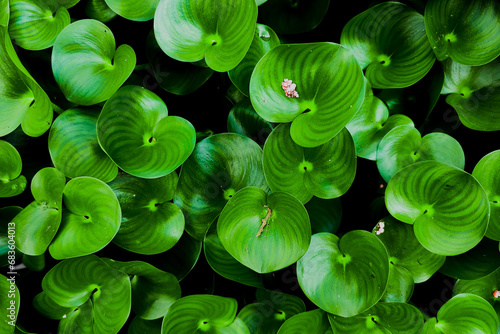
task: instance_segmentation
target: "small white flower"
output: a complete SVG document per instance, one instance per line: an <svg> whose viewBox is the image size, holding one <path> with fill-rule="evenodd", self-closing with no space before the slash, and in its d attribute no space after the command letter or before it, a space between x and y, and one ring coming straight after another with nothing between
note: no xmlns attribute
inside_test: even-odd
<svg viewBox="0 0 500 334"><path fill-rule="evenodd" d="M493 293L493 295L495 298L499 298L500 296L500 291L499 290L495 290Z"/></svg>
<svg viewBox="0 0 500 334"><path fill-rule="evenodd" d="M282 87L284 91L286 96L289 97L293 98L294 97L299 97L299 94L295 91L296 87L296 84L293 83L292 80L285 78L283 82L282 83Z"/></svg>
<svg viewBox="0 0 500 334"><path fill-rule="evenodd" d="M376 227L376 232L375 230L376 235L379 235L383 233L384 231L385 223L383 222L379 222Z"/></svg>

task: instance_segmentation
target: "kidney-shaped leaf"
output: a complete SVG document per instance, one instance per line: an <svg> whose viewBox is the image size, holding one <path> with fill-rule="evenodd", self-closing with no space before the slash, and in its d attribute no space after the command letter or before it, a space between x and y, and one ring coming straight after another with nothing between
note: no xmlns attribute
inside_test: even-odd
<svg viewBox="0 0 500 334"><path fill-rule="evenodd" d="M112 32L107 26L97 20L89 19L76 21L65 28L57 37L52 52L52 68L55 79L68 101L81 105L90 105L105 101L122 85L132 72L136 63L136 56L134 51L130 46L123 44L116 49L115 40Z"/></svg>
<svg viewBox="0 0 500 334"><path fill-rule="evenodd" d="M305 253L309 246L311 234L311 228L308 214L303 205L295 197L283 192L275 192L268 196L264 190L254 187L246 187L232 196L220 214L217 226L217 230L221 243L228 252L241 263L259 273L266 273L275 271L293 264Z"/></svg>
<svg viewBox="0 0 500 334"><path fill-rule="evenodd" d="M424 15L426 32L430 43L438 60L443 61L450 57L455 61L464 65L475 66L483 65L495 59L500 53L500 3L495 0L432 0L427 2Z"/></svg>
<svg viewBox="0 0 500 334"><path fill-rule="evenodd" d="M195 147L196 139L196 132L191 123L182 117L174 116L168 116L168 110L162 99L152 92L139 86L123 86L105 103L97 122L97 135L100 146L117 165L126 172L137 177L146 178L156 178L169 174L182 164L189 156Z"/></svg>
<svg viewBox="0 0 500 334"><path fill-rule="evenodd" d="M265 54L257 64L252 74L250 82L250 97L256 112L267 121L274 122L292 122L290 131L292 139L299 145L305 147L316 147L329 141L348 123L362 105L365 91L365 83L361 69L353 55L344 47L338 44L322 42L324 43L293 44L277 46ZM284 81L287 79L293 82Z"/></svg>
<svg viewBox="0 0 500 334"><path fill-rule="evenodd" d="M90 177L78 177L69 181L64 188L63 195L63 202L66 208L63 213L62 222L58 233L49 248L50 255L56 259L62 259L81 256L91 254L98 251L107 245L114 237L120 227L121 219L121 212L118 200L110 187L100 180Z"/></svg>
<svg viewBox="0 0 500 334"><path fill-rule="evenodd" d="M129 315L131 307L131 285L128 275L105 264L101 259L94 255L65 260L55 265L45 276L42 281L43 292L53 301L62 307L73 308L73 312L69 313L61 322L58 332L65 333L83 332L88 333L117 333L125 323Z"/></svg>
<svg viewBox="0 0 500 334"><path fill-rule="evenodd" d="M448 256L461 254L471 249L479 243L485 234L488 225L490 210L488 198L483 188L473 176L455 167L436 161L421 161L413 164L399 171L392 177L387 186L385 199L387 208L391 215L397 219L409 224L413 224L415 235L418 240L425 248L434 253Z"/></svg>
<svg viewBox="0 0 500 334"><path fill-rule="evenodd" d="M377 5L356 16L347 23L342 32L340 43L352 51L362 68L366 68L366 77L374 88L401 88L410 86L424 77L433 65L435 58L425 32L425 25L423 16L407 5L397 2L388 1Z"/></svg>
<svg viewBox="0 0 500 334"><path fill-rule="evenodd" d="M25 190L27 183L26 176L21 175L22 167L22 162L20 154L15 147L8 142L0 139L0 198L5 197L12 197L20 194Z"/></svg>
<svg viewBox="0 0 500 334"><path fill-rule="evenodd" d="M490 202L491 213L487 232L486 233L486 237L490 238L497 241L500 241L500 172L500 150L496 150L483 157L475 166L472 174L479 182L486 192L487 195Z"/></svg>
<svg viewBox="0 0 500 334"><path fill-rule="evenodd" d="M305 255L297 262L297 276L299 284L307 297L318 306L327 312L345 317L350 317L366 311L380 300L386 288L389 272L389 261L387 251L382 242L374 235L365 231L355 230L347 233L340 239L331 233L319 233L312 236L311 244Z"/></svg>
<svg viewBox="0 0 500 334"><path fill-rule="evenodd" d="M94 111L79 109L71 109L64 112L56 118L49 132L48 147L52 162L56 168L66 176L72 178L80 176L90 176L100 179L105 182L109 182L115 178L118 172L118 169L114 162L109 158L101 148L97 140L97 133L96 129L97 125L98 113Z"/></svg>
<svg viewBox="0 0 500 334"><path fill-rule="evenodd" d="M61 222L63 190L66 184L66 180L63 174L55 168L47 167L37 172L33 178L31 184L31 190L35 201L30 204L25 208L15 217L16 229L16 246L22 253L34 256L43 254L46 250L57 232Z"/></svg>
<svg viewBox="0 0 500 334"><path fill-rule="evenodd" d="M202 239L210 224L219 214L227 202L235 192L247 186L253 186L268 190L262 167L262 150L259 145L249 138L234 133L224 133L211 136L199 142L193 153L182 166L174 199L174 203L183 210L186 221L186 231L198 240Z"/></svg>
<svg viewBox="0 0 500 334"><path fill-rule="evenodd" d="M219 0L210 2L183 0L161 0L156 11L154 21L154 29L156 38L163 51L170 57L180 61L195 62L203 59L209 67L216 71L223 72L231 70L243 59L253 40L257 17L257 3L253 0Z"/></svg>
<svg viewBox="0 0 500 334"><path fill-rule="evenodd" d="M122 173L109 184L119 201L122 212L122 220L120 229L112 242L123 248L136 253L145 254L156 254L164 252L173 247L180 239L184 230L184 216L181 210L174 204L170 202L173 198L178 179L177 174L173 172L165 176L154 179L141 179Z"/></svg>
<svg viewBox="0 0 500 334"><path fill-rule="evenodd" d="M428 320L425 324L423 332L424 334L437 332L445 334L464 333L497 333L499 319L493 307L484 299L476 295L464 293L455 296L446 302L439 310L436 317Z"/></svg>
<svg viewBox="0 0 500 334"><path fill-rule="evenodd" d="M350 187L356 174L356 153L354 143L350 134L347 129L343 129L332 139L326 143L313 148L304 148L296 144L290 136L290 124L282 124L275 128L266 141L263 152L263 163L266 179L272 191L282 191L293 195L303 203L308 202L314 196L325 199L337 198L344 194Z"/></svg>

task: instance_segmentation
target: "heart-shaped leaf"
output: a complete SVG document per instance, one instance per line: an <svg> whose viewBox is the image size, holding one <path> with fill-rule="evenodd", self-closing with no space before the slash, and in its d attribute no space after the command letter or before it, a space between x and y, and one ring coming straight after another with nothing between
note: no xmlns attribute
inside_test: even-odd
<svg viewBox="0 0 500 334"><path fill-rule="evenodd" d="M264 287L263 276L259 274L237 261L234 257L229 254L220 241L217 232L217 218L211 225L205 236L203 247L205 256L210 267L217 273L223 277L246 285L258 287Z"/></svg>
<svg viewBox="0 0 500 334"><path fill-rule="evenodd" d="M286 192L294 196L304 204L314 196L325 199L337 198L344 194L350 187L356 174L356 153L354 143L350 134L347 129L343 129L332 139L326 143L313 148L304 148L296 144L291 137L290 124L280 124L273 131L265 143L263 153L263 163L265 176L271 190Z"/></svg>
<svg viewBox="0 0 500 334"><path fill-rule="evenodd" d="M106 4L116 13L121 16L127 19L135 21L147 21L153 19L156 8L160 0L150 0L138 2L134 0L105 0Z"/></svg>
<svg viewBox="0 0 500 334"><path fill-rule="evenodd" d="M420 244L433 253L449 256L461 254L471 249L481 241L487 229L490 211L488 198L483 188L473 176L455 167L436 161L422 161L403 168L392 177L387 186L385 199L387 208L391 215L397 219L409 224L413 224L415 235Z"/></svg>
<svg viewBox="0 0 500 334"><path fill-rule="evenodd" d="M224 246L229 253L246 266L260 273L275 271L293 263L305 253L310 241L310 225L307 211L294 197L284 193L274 193L268 197L264 190L253 187L247 187L234 195L235 199L230 200L222 212L218 222L218 233ZM270 258L266 252L270 249L278 256ZM235 239L236 231L240 231Z"/></svg>
<svg viewBox="0 0 500 334"><path fill-rule="evenodd" d="M168 56L179 61L192 62L204 60L209 67L215 71L224 72L231 70L243 59L253 40L257 17L257 3L253 0L219 0L215 2L207 3L201 1L177 0L161 0L155 13L154 26L155 35L159 45Z"/></svg>
<svg viewBox="0 0 500 334"><path fill-rule="evenodd" d="M400 125L404 125L413 126L413 121L405 115L397 114L389 116L389 110L382 100L374 96L372 90L367 87L365 99L360 109L346 126L353 138L355 144L357 156L371 160L376 160L377 156L377 147L384 136L393 128Z"/></svg>
<svg viewBox="0 0 500 334"><path fill-rule="evenodd" d="M174 204L170 202L173 198L178 179L177 174L173 172L165 176L154 179L141 179L122 173L109 184L117 197L122 211L122 220L120 229L112 242L123 248L136 253L145 254L158 254L166 251L171 248L179 241L184 230L184 217L182 211Z"/></svg>
<svg viewBox="0 0 500 334"><path fill-rule="evenodd" d="M115 12L111 10L104 0L90 0L86 3L85 12L89 18L94 19L100 21L104 23L108 22L117 16Z"/></svg>
<svg viewBox="0 0 500 334"><path fill-rule="evenodd" d="M228 252L241 263L259 273L267 273L279 270L296 262L306 251L309 246L311 234L310 222L306 209L295 197L283 192L275 192L268 196L264 190L254 187L246 187L232 196L220 214L217 225L217 230L221 243Z"/></svg>
<svg viewBox="0 0 500 334"><path fill-rule="evenodd" d="M435 160L463 169L465 164L465 157L464 152L459 142L452 137L444 133L434 132L421 137L420 132L411 125L402 125L394 128L385 135L380 142L378 147L376 156L377 160L377 167L381 175L387 183L397 171L418 161Z"/></svg>
<svg viewBox="0 0 500 334"><path fill-rule="evenodd" d="M359 14L349 21L342 31L340 43L352 51L362 68L366 70L365 76L374 88L401 88L411 86L424 77L434 64L435 58L425 32L424 17L415 10L405 4L390 1L379 4Z"/></svg>
<svg viewBox="0 0 500 334"><path fill-rule="evenodd" d="M425 9L425 30L433 50L438 60L443 61L450 58L459 63L470 66L477 66L486 64L500 55L500 5L496 0L467 1L433 0L427 2Z"/></svg>
<svg viewBox="0 0 500 334"><path fill-rule="evenodd" d="M270 1L259 1L266 3L259 7L259 17L262 17L263 22L271 26L277 32L281 34L294 34L306 32L315 28L324 18L327 12L329 6L330 0L308 0L306 1L272 0Z"/></svg>
<svg viewBox="0 0 500 334"><path fill-rule="evenodd" d="M168 116L168 110L162 99L152 92L139 86L124 86L117 91L105 104L98 119L97 126L97 135L100 146L121 169L134 176L144 178L157 178L169 174L182 164L193 151L196 141L196 131L190 122L181 117L175 116Z"/></svg>
<svg viewBox="0 0 500 334"><path fill-rule="evenodd" d="M366 231L354 230L344 235L341 239L331 233L318 233L312 236L311 244L305 255L297 262L297 276L299 284L307 297L320 308L330 313L346 317L350 317L366 311L380 300L386 288L389 272L389 260L386 248L376 236Z"/></svg>
<svg viewBox="0 0 500 334"><path fill-rule="evenodd" d="M72 308L72 312L63 316L59 328L59 332L64 333L86 332L95 333L117 333L125 323L129 315L131 306L131 285L128 275L105 264L101 259L94 255L65 260L55 265L45 276L42 281L42 287L44 292L49 298L62 307Z"/></svg>
<svg viewBox="0 0 500 334"><path fill-rule="evenodd" d="M120 227L121 219L121 212L118 200L110 187L103 182L97 179L89 177L78 177L69 181L64 188L63 195L63 201L66 208L63 213L62 222L59 231L49 248L50 255L56 259L63 259L91 254L98 251L107 245L113 239Z"/></svg>
<svg viewBox="0 0 500 334"><path fill-rule="evenodd" d="M426 281L442 266L446 259L445 256L436 254L429 251L422 246L417 239L411 225L401 222L390 216L388 216L378 222L374 232L385 245L389 255L389 260L392 267L397 267L406 269L412 279L416 283L421 283Z"/></svg>
<svg viewBox="0 0 500 334"><path fill-rule="evenodd" d="M272 123L266 121L256 113L249 99L243 99L232 107L228 116L227 125L228 132L234 132L252 139L262 146L263 146L274 127Z"/></svg>
<svg viewBox="0 0 500 334"><path fill-rule="evenodd" d="M15 147L8 142L0 139L0 198L5 197L12 197L20 194L25 190L27 183L26 176L21 175L22 167L22 162L20 154Z"/></svg>
<svg viewBox="0 0 500 334"><path fill-rule="evenodd" d="M500 267L500 256L498 242L492 240L484 237L479 244L469 251L456 256L447 257L445 262L439 271L448 276L453 278L470 280L482 278L490 274Z"/></svg>
<svg viewBox="0 0 500 334"><path fill-rule="evenodd" d="M2 333L9 334L14 333L16 328L15 324L17 320L20 304L20 293L15 283L16 275L7 277L0 274L0 292L3 297L0 300L0 306L4 315L0 321L0 330Z"/></svg>
<svg viewBox="0 0 500 334"><path fill-rule="evenodd" d="M328 330L332 330L330 324L328 320L327 313L320 309L316 309L311 311L299 313L290 318L285 321L276 334L300 334L304 333L315 334L326 334Z"/></svg>
<svg viewBox="0 0 500 334"><path fill-rule="evenodd" d="M394 333L421 334L424 324L424 319L422 313L415 307L411 305L403 303L378 303L368 310L356 316L345 318L337 315L329 314L328 317L334 333L342 334L359 333L385 333L390 334Z"/></svg>
<svg viewBox="0 0 500 334"><path fill-rule="evenodd" d="M80 176L90 176L100 179L105 182L109 182L115 178L118 172L118 169L114 162L109 158L101 148L97 140L97 121L99 113L89 110L74 108L66 111L56 118L49 132L48 147L52 162L56 168L66 176L72 178Z"/></svg>
<svg viewBox="0 0 500 334"><path fill-rule="evenodd" d="M136 56L134 51L130 46L123 44L116 49L115 40L112 32L107 26L97 20L89 19L76 21L68 26L57 36L52 52L52 68L55 79L68 101L81 105L90 105L105 101L112 96L131 74L136 64Z"/></svg>
<svg viewBox="0 0 500 334"><path fill-rule="evenodd" d="M150 320L162 318L167 312L170 306L181 297L181 288L176 277L173 274L160 270L146 262L138 261L122 262L104 258L103 261L110 266L125 273L131 277L132 297L132 309L136 315L144 319Z"/></svg>
<svg viewBox="0 0 500 334"><path fill-rule="evenodd" d="M314 197L304 205L307 210L310 218L312 233L326 232L333 233L337 232L341 222L342 212L342 206L339 198L326 200Z"/></svg>
<svg viewBox="0 0 500 334"><path fill-rule="evenodd" d="M193 333L198 330L203 332L220 333L217 328L230 326L234 322L238 305L236 299L212 295L190 295L179 299L171 305L163 320L162 330L162 334L188 333ZM228 333L241 333L239 331ZM248 333L248 328L247 331L242 333Z"/></svg>
<svg viewBox="0 0 500 334"><path fill-rule="evenodd" d="M497 241L500 241L500 175L498 172L500 169L500 150L496 150L483 157L475 166L472 174L479 182L486 192L489 200L491 209L488 229L485 236Z"/></svg>
<svg viewBox="0 0 500 334"><path fill-rule="evenodd" d="M195 91L203 85L212 75L214 71L212 69L200 66L187 62L181 62L167 56L161 49L156 40L153 31L148 36L146 41L147 55L149 62L151 66L151 70L156 80L160 87L170 93L181 95L186 95ZM144 82L154 88L155 83L151 83L144 78Z"/></svg>
<svg viewBox="0 0 500 334"><path fill-rule="evenodd" d="M422 333L443 333L447 334L458 333L496 333L499 321L496 313L492 306L484 299L474 294L463 293L455 296L446 302L439 310L436 317L428 320L425 324Z"/></svg>
<svg viewBox="0 0 500 334"><path fill-rule="evenodd" d="M57 0L10 0L10 10L9 33L16 44L25 49L30 50L42 50L52 46L57 36L71 21L68 10L64 7L60 7Z"/></svg>
<svg viewBox="0 0 500 334"><path fill-rule="evenodd" d="M16 229L16 245L19 250L25 254L36 256L42 254L46 251L57 232L61 223L63 190L66 184L66 180L63 174L55 168L47 167L36 173L31 182L31 191L35 200L25 208L15 217Z"/></svg>
<svg viewBox="0 0 500 334"><path fill-rule="evenodd" d="M262 150L258 144L246 137L236 134L224 133L211 136L199 142L191 155L182 166L174 199L174 203L183 210L186 221L186 231L196 239L202 240L210 224L219 214L228 200L233 196L235 192L247 186L254 186L269 191L262 168Z"/></svg>
<svg viewBox="0 0 500 334"><path fill-rule="evenodd" d="M252 43L243 60L234 68L227 73L231 81L244 95L249 96L249 87L251 75L256 65L263 55L273 48L281 44L279 38L273 30L267 26L262 24L257 24Z"/></svg>
<svg viewBox="0 0 500 334"><path fill-rule="evenodd" d="M257 64L252 74L250 84L250 95L252 103L257 113L266 120L272 122L292 122L290 131L293 141L304 147L315 147L327 142L340 132L360 108L364 97L364 81L362 72L354 56L340 44L326 43L293 44L277 46L265 54Z"/></svg>
<svg viewBox="0 0 500 334"><path fill-rule="evenodd" d="M467 127L474 130L485 131L495 131L500 130L500 114L499 110L500 104L500 58L482 66L475 66L469 67L449 60L444 63L445 79L441 94L449 94L446 98L446 102L454 108L458 114L461 122Z"/></svg>

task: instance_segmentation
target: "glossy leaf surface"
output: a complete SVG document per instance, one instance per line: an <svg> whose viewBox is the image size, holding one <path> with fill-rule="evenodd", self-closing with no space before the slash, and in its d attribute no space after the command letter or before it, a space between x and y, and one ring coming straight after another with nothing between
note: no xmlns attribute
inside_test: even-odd
<svg viewBox="0 0 500 334"><path fill-rule="evenodd" d="M8 142L0 139L0 198L5 197L12 197L20 194L25 190L27 183L26 176L21 175L22 169L22 162L20 154L15 147Z"/></svg>
<svg viewBox="0 0 500 334"><path fill-rule="evenodd" d="M106 4L115 12L119 15L127 19L135 21L147 21L153 18L157 6L160 0L150 0L138 2L133 0L105 0Z"/></svg>

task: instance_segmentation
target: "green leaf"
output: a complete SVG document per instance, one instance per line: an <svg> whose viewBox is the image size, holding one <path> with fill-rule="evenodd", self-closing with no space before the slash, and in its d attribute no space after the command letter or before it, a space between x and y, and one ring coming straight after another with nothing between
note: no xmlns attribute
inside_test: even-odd
<svg viewBox="0 0 500 334"><path fill-rule="evenodd" d="M91 254L100 250L108 244L114 237L120 227L121 219L121 212L118 200L110 187L103 182L97 179L89 177L78 177L69 181L64 188L63 197L63 201L66 208L63 213L62 222L58 233L49 248L50 255L56 259L64 259Z"/></svg>
<svg viewBox="0 0 500 334"><path fill-rule="evenodd" d="M490 218L487 232L486 233L486 237L500 242L500 174L496 171L500 170L500 150L491 152L482 158L475 166L472 174L479 182L484 189L489 198L491 212L490 213Z"/></svg>
<svg viewBox="0 0 500 334"><path fill-rule="evenodd" d="M97 140L97 121L99 114L95 111L76 108L65 111L56 118L49 132L48 147L52 162L56 168L66 176L72 178L80 176L90 176L100 179L105 182L109 182L115 178L118 172L118 168L114 163L105 153L101 148Z"/></svg>
<svg viewBox="0 0 500 334"><path fill-rule="evenodd" d="M6 277L0 274L0 293L2 297L0 300L0 306L4 315L0 321L0 330L2 333L9 334L14 333L16 323L20 305L20 293L15 283L16 276L12 276Z"/></svg>
<svg viewBox="0 0 500 334"><path fill-rule="evenodd" d="M438 60L443 61L450 58L459 63L470 66L477 66L486 64L500 55L500 5L496 0L469 1L432 0L427 2L425 9L425 27L428 39Z"/></svg>
<svg viewBox="0 0 500 334"><path fill-rule="evenodd" d="M259 7L259 15L265 23L272 27L278 34L294 34L303 33L312 30L322 22L327 12L329 6L330 0L314 0L300 1L278 0L262 1L259 2L266 3Z"/></svg>
<svg viewBox="0 0 500 334"><path fill-rule="evenodd" d="M18 213L22 211L22 208L17 206L10 206L6 207L0 208L0 267L4 267L9 265L12 261L16 262L23 255L16 249L15 241L16 243L15 230L15 221L13 225L12 223L14 218Z"/></svg>
<svg viewBox="0 0 500 334"><path fill-rule="evenodd" d="M421 161L402 169L393 176L387 185L385 201L389 213L395 218L409 224L413 224L415 235L422 246L434 253L449 256L461 254L471 249L481 241L487 229L490 211L487 195L481 186L473 176L455 167L436 161Z"/></svg>
<svg viewBox="0 0 500 334"><path fill-rule="evenodd" d="M500 267L500 256L498 242L486 238L484 238L479 244L469 251L457 256L447 257L444 265L440 268L440 272L448 276L453 278L470 280L482 278L490 274Z"/></svg>
<svg viewBox="0 0 500 334"><path fill-rule="evenodd" d="M68 10L64 7L60 7L57 0L10 0L10 8L11 14L9 24L9 34L16 44L25 49L30 50L41 50L46 49L52 46L57 36L71 21Z"/></svg>
<svg viewBox="0 0 500 334"><path fill-rule="evenodd" d="M314 197L304 205L307 210L310 218L312 233L326 232L333 233L337 232L341 222L342 212L342 207L340 199L322 199Z"/></svg>
<svg viewBox="0 0 500 334"><path fill-rule="evenodd" d="M12 197L20 194L25 190L27 183L25 176L21 175L22 169L22 162L20 154L15 147L8 142L0 139L0 198L5 197Z"/></svg>
<svg viewBox="0 0 500 334"><path fill-rule="evenodd" d="M61 223L63 190L66 184L66 180L63 174L56 169L51 167L47 167L37 172L33 178L31 184L31 191L35 200L25 208L14 218L16 225L16 246L22 253L34 256L41 255L46 251L57 232Z"/></svg>
<svg viewBox="0 0 500 334"><path fill-rule="evenodd" d="M35 271L41 271L45 268L46 264L45 257L45 253L40 255L34 256L23 254L22 259L22 263L29 269Z"/></svg>
<svg viewBox="0 0 500 334"><path fill-rule="evenodd" d="M399 114L389 116L389 110L382 100L374 96L372 90L367 88L365 97L363 104L359 110L346 126L353 138L356 148L356 154L360 157L371 160L376 160L377 156L377 147L384 136L391 130L397 126L404 125L413 126L413 121L407 116Z"/></svg>
<svg viewBox="0 0 500 334"><path fill-rule="evenodd" d="M393 265L391 264L389 267L389 272L387 288L384 294L381 299L382 302L392 302L407 303L413 295L414 289L414 282L411 274L406 268Z"/></svg>
<svg viewBox="0 0 500 334"><path fill-rule="evenodd" d="M65 307L58 304L53 300L43 291L34 297L32 303L34 308L44 316L47 318L55 320L60 320L66 318L70 313L75 311L75 307Z"/></svg>
<svg viewBox="0 0 500 334"><path fill-rule="evenodd" d="M178 300L172 304L163 320L162 330L162 334L187 333L193 333L197 331L216 333L223 333L217 331L218 327L227 327L235 320L237 308L237 303L236 299L212 295L189 295Z"/></svg>
<svg viewBox="0 0 500 334"><path fill-rule="evenodd" d="M132 73L136 63L136 58L134 50L126 44L120 46L115 50L115 40L112 32L107 26L97 20L89 19L76 21L68 26L57 36L52 52L52 69L56 81L67 99L72 102L81 105L92 105L109 99Z"/></svg>
<svg viewBox="0 0 500 334"><path fill-rule="evenodd" d="M360 108L363 102L365 85L362 72L354 56L345 48L338 44L322 42L323 43L293 44L277 46L265 54L258 63L253 71L250 83L250 95L252 103L257 113L266 120L272 122L292 122L291 129L291 136L294 142L303 147L315 147L327 142L340 132ZM285 79L292 80L296 87L297 97L287 96L282 86Z"/></svg>
<svg viewBox="0 0 500 334"><path fill-rule="evenodd" d="M390 216L381 220L374 229L378 238L384 243L388 252L391 267L403 268L407 270L410 276L415 283L421 283L427 281L442 266L446 259L445 256L436 254L429 251L422 246L417 239L411 225L401 222ZM383 228L380 227L383 222Z"/></svg>
<svg viewBox="0 0 500 334"><path fill-rule="evenodd" d="M86 3L85 12L89 18L97 20L105 23L110 21L118 15L115 12L111 10L104 0L90 0Z"/></svg>
<svg viewBox="0 0 500 334"><path fill-rule="evenodd" d="M490 274L482 278L477 279L473 280L465 280L461 279L457 280L453 288L453 295L456 295L464 293L469 293L474 294L481 297L490 303L495 309L498 316L500 303L499 305L498 298L499 297L495 297L495 291L500 290L500 270L497 270Z"/></svg>
<svg viewBox="0 0 500 334"><path fill-rule="evenodd" d="M112 332L117 333L125 323L130 313L131 297L131 286L128 275L107 265L94 254L82 257L64 260L55 265L45 276L42 281L42 287L45 294L56 303L61 306L75 309L60 322L59 333L74 333L78 331L95 333Z"/></svg>
<svg viewBox="0 0 500 334"><path fill-rule="evenodd" d="M304 148L296 144L292 138L290 124L280 124L273 131L264 145L263 156L263 163L265 176L271 190L286 192L294 196L303 203L307 202L314 196L325 199L337 198L344 194L350 187L354 179L356 171L356 153L354 143L350 134L346 129L342 129L335 137L326 143L313 148Z"/></svg>
<svg viewBox="0 0 500 334"><path fill-rule="evenodd" d="M102 260L108 265L127 274L131 277L132 299L132 309L137 316L147 320L152 320L161 318L165 315L172 304L181 297L181 288L176 277L172 274L161 270L145 262L139 261L122 262L104 258Z"/></svg>
<svg viewBox="0 0 500 334"><path fill-rule="evenodd" d="M487 301L480 297L472 294L464 293L455 296L448 301L440 308L434 321L427 321L424 327L423 333L450 333L496 333L498 326L498 317L494 309Z"/></svg>
<svg viewBox="0 0 500 334"><path fill-rule="evenodd" d="M214 71L209 68L203 67L187 62L181 62L169 57L163 52L158 44L152 31L148 36L146 42L147 56L151 69L147 71L153 74L160 87L166 91L178 95L186 95L195 91L203 85L212 75ZM156 83L153 83L152 86L153 88ZM147 85L149 81L145 81Z"/></svg>
<svg viewBox="0 0 500 334"><path fill-rule="evenodd" d="M128 329L127 334L161 334L162 323L162 319L150 320L145 320L139 317L134 317L130 324Z"/></svg>
<svg viewBox="0 0 500 334"><path fill-rule="evenodd" d="M156 8L161 0L150 0L138 2L134 0L105 0L106 4L116 13L121 16L127 19L135 21L147 21L153 19Z"/></svg>
<svg viewBox="0 0 500 334"><path fill-rule="evenodd" d="M350 20L343 29L340 42L352 51L362 68L366 70L365 76L374 88L401 88L411 86L424 77L433 65L435 58L425 32L424 17L412 8L404 4L396 2L383 2L359 14Z"/></svg>
<svg viewBox="0 0 500 334"><path fill-rule="evenodd" d="M182 166L174 199L174 203L183 210L186 221L186 232L198 240L202 239L210 224L219 214L228 200L239 190L247 186L254 186L269 191L262 168L262 150L258 144L246 137L237 134L223 133L211 136L199 142L191 155Z"/></svg>
<svg viewBox="0 0 500 334"><path fill-rule="evenodd" d="M134 176L144 178L155 178L167 175L180 166L189 156L195 147L196 131L190 122L180 116L168 116L168 110L162 99L152 92L139 86L123 86L105 103L97 122L97 135L100 146L117 165L126 172Z"/></svg>
<svg viewBox="0 0 500 334"><path fill-rule="evenodd" d="M159 45L168 56L174 59L186 62L196 62L203 59L208 66L215 71L224 72L233 69L244 57L252 42L257 18L257 6L255 0L220 0L208 3L203 1L175 0L161 0L155 13L154 26L155 35Z"/></svg>
<svg viewBox="0 0 500 334"><path fill-rule="evenodd" d="M254 187L246 187L232 196L220 214L217 226L217 230L221 243L228 252L241 263L259 273L269 273L286 267L296 262L306 251L309 246L311 234L310 222L306 209L295 197L283 192L275 192L268 196L264 190Z"/></svg>
<svg viewBox="0 0 500 334"><path fill-rule="evenodd" d="M256 113L249 99L243 99L232 107L229 113L227 121L227 126L228 132L238 133L239 134L250 138L257 142L258 144L263 145L274 127L272 123L266 121Z"/></svg>
<svg viewBox="0 0 500 334"><path fill-rule="evenodd" d="M311 244L305 255L297 262L297 276L299 284L307 297L315 304L327 312L346 317L350 317L366 311L380 300L386 288L389 272L389 261L387 251L382 242L374 235L366 231L354 230L345 234L341 239L331 233L318 233L312 236Z"/></svg>
<svg viewBox="0 0 500 334"><path fill-rule="evenodd" d="M465 164L465 157L464 152L459 142L451 136L444 133L434 132L421 137L420 132L411 125L402 125L394 128L385 135L380 142L377 151L377 167L382 177L387 183L391 179L396 172L412 164L420 161L433 160L441 162L463 169Z"/></svg>
<svg viewBox="0 0 500 334"><path fill-rule="evenodd" d="M228 72L229 79L244 95L249 96L249 89L250 79L255 66L262 57L271 49L281 44L279 38L273 30L267 26L262 24L257 24L252 43L243 60L234 68Z"/></svg>
<svg viewBox="0 0 500 334"><path fill-rule="evenodd" d="M500 114L499 110L500 102L500 58L486 65L470 67L449 60L444 63L445 81L441 94L449 94L446 98L446 102L454 108L457 112L461 122L467 127L474 130L485 131L495 131L500 130Z"/></svg>
<svg viewBox="0 0 500 334"><path fill-rule="evenodd" d="M220 240L217 233L217 218L210 226L205 236L203 247L205 256L208 263L213 270L224 278L243 284L256 287L264 287L263 276L250 269L239 262L225 249Z"/></svg>
<svg viewBox="0 0 500 334"><path fill-rule="evenodd" d="M68 9L74 6L79 3L80 0L57 0L59 6L64 7L67 9Z"/></svg>
<svg viewBox="0 0 500 334"><path fill-rule="evenodd" d="M423 314L415 307L411 305L403 303L379 303L368 310L354 317L344 318L340 316L329 314L328 317L334 333L342 334L359 333L385 333L389 334L394 333L417 334L421 334L424 324Z"/></svg>
<svg viewBox="0 0 500 334"><path fill-rule="evenodd" d="M311 311L299 313L290 318L285 321L276 334L300 334L304 333L315 334L325 334L328 330L332 330L330 324L328 320L327 313L320 309L316 309Z"/></svg>
<svg viewBox="0 0 500 334"><path fill-rule="evenodd" d="M112 242L123 248L136 253L145 254L158 254L166 251L173 247L179 240L184 230L184 217L182 211L174 204L170 202L173 198L178 179L177 174L173 172L165 176L154 179L141 179L122 173L109 184L119 201L122 212L122 220L120 229Z"/></svg>

